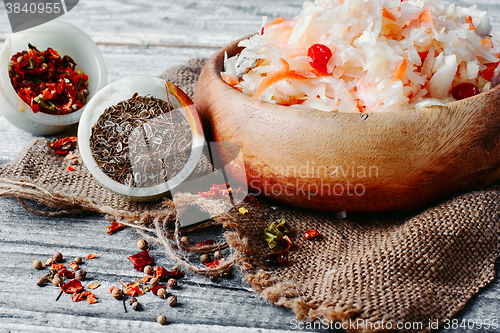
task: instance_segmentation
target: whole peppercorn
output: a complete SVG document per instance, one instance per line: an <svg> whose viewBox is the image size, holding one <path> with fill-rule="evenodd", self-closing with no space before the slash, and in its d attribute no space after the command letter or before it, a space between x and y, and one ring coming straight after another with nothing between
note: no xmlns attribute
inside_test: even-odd
<svg viewBox="0 0 500 333"><path fill-rule="evenodd" d="M157 278L152 278L149 282L149 284L152 286L150 287L154 287L158 286L159 282Z"/></svg>
<svg viewBox="0 0 500 333"><path fill-rule="evenodd" d="M81 257L75 257L74 262L77 264L81 264L83 261Z"/></svg>
<svg viewBox="0 0 500 333"><path fill-rule="evenodd" d="M75 277L76 279L82 281L86 279L86 271L82 270L78 270L77 272L76 270Z"/></svg>
<svg viewBox="0 0 500 333"><path fill-rule="evenodd" d="M123 293L122 290L116 287L113 287L111 293L113 298L114 297L116 299L121 299L123 297Z"/></svg>
<svg viewBox="0 0 500 333"><path fill-rule="evenodd" d="M181 269L179 265L176 265L172 267L171 271L176 272L180 272L181 270Z"/></svg>
<svg viewBox="0 0 500 333"><path fill-rule="evenodd" d="M173 278L170 278L167 282L168 287L174 289L178 287L177 280Z"/></svg>
<svg viewBox="0 0 500 333"><path fill-rule="evenodd" d="M44 286L45 286L46 282L46 280L47 279L43 278L39 280L37 284L37 285L41 287Z"/></svg>
<svg viewBox="0 0 500 333"><path fill-rule="evenodd" d="M33 264L32 262L34 268L39 270L42 269L43 269L43 263L39 260L33 260Z"/></svg>
<svg viewBox="0 0 500 333"><path fill-rule="evenodd" d="M148 247L148 242L144 239L140 239L137 243L137 247L141 250L146 250Z"/></svg>
<svg viewBox="0 0 500 333"><path fill-rule="evenodd" d="M52 283L56 286L61 286L62 284L62 279L58 276L60 275L55 275L52 280Z"/></svg>
<svg viewBox="0 0 500 333"><path fill-rule="evenodd" d="M182 236L180 240L181 243L185 245L189 245L190 241L189 237L187 236Z"/></svg>
<svg viewBox="0 0 500 333"><path fill-rule="evenodd" d="M222 253L218 250L219 251L215 251L214 256L214 257L216 260L220 260L222 257Z"/></svg>
<svg viewBox="0 0 500 333"><path fill-rule="evenodd" d="M210 255L208 254L202 254L200 257L200 261L203 263L207 263L212 261Z"/></svg>
<svg viewBox="0 0 500 333"><path fill-rule="evenodd" d="M136 298L137 297L133 297L129 299L129 304L131 305L136 302L138 302Z"/></svg>
<svg viewBox="0 0 500 333"><path fill-rule="evenodd" d="M134 310L137 311L141 310L141 306L139 302L135 301L137 302L133 302L131 305Z"/></svg>
<svg viewBox="0 0 500 333"><path fill-rule="evenodd" d="M159 289L158 288L157 295L157 296L161 298L165 298L167 297L167 293L165 289L163 288Z"/></svg>
<svg viewBox="0 0 500 333"><path fill-rule="evenodd" d="M175 296L170 296L169 298L168 296L167 303L168 305L173 307L177 305L177 297Z"/></svg>
<svg viewBox="0 0 500 333"><path fill-rule="evenodd" d="M167 322L167 320L165 316L163 315L159 315L157 318L157 322L162 325L165 325Z"/></svg>
<svg viewBox="0 0 500 333"><path fill-rule="evenodd" d="M58 252L57 252L53 255L53 259L57 262L61 262L63 261L63 257L62 253Z"/></svg>
<svg viewBox="0 0 500 333"><path fill-rule="evenodd" d="M144 267L144 273L148 275L153 275L153 273L154 271L152 266L150 265L148 265Z"/></svg>

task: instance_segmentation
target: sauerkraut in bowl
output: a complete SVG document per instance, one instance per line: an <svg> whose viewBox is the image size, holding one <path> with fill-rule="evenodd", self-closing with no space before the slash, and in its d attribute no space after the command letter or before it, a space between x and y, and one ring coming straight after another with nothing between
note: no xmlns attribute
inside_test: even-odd
<svg viewBox="0 0 500 333"><path fill-rule="evenodd" d="M500 81L500 44L498 39L491 35L492 27L486 13L474 7L465 8L437 0L316 0L315 4L306 0L302 11L296 18L289 20L279 18L267 23L265 18L260 33L241 41L238 45L245 48L239 54L225 59L222 80L245 94L267 102L294 107L334 112L385 112L441 104L472 96L490 89Z"/></svg>

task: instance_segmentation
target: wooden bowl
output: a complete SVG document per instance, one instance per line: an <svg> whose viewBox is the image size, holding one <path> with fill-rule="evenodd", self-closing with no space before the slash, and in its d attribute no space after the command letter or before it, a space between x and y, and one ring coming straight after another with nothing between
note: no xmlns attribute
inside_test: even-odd
<svg viewBox="0 0 500 333"><path fill-rule="evenodd" d="M470 98L440 106L386 113L334 113L297 109L256 100L234 89L222 81L224 52L230 57L241 51L237 41L220 50L211 57L201 72L193 99L203 121L207 139L234 143L241 147L249 190L283 203L299 207L330 211L371 212L399 211L420 208L456 193L476 189L490 185L500 179L500 91L498 87Z"/></svg>

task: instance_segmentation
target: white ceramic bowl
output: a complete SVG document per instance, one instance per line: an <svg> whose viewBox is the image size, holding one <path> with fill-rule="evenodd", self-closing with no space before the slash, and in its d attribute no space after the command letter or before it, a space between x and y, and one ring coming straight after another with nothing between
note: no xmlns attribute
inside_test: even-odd
<svg viewBox="0 0 500 333"><path fill-rule="evenodd" d="M5 42L0 52L0 112L7 120L17 127L25 131L40 135L54 134L65 130L78 122L85 107L75 112L64 115L52 115L40 112L34 114L31 109L16 93L9 78L8 65L11 57L16 53L28 49L28 42L42 51L50 47L57 51L61 56L68 55L74 59L77 64L76 68L85 72L89 77L89 101L107 82L107 71L105 61L98 47L87 34L70 24L57 20L10 35Z"/></svg>
<svg viewBox="0 0 500 333"><path fill-rule="evenodd" d="M111 191L123 196L129 200L142 202L155 200L164 196L171 190L183 182L195 169L201 156L204 144L204 137L201 122L196 108L191 100L184 92L174 85L159 78L142 76L127 78L111 83L96 94L88 104L83 113L78 128L78 143L81 156L86 167L99 183ZM94 159L90 146L90 139L93 126L108 107L115 105L122 101L130 99L136 92L141 96L147 95L166 100L167 96L175 110L182 110L191 128L193 139L190 156L184 167L171 179L158 185L147 187L129 187L112 179L101 170Z"/></svg>

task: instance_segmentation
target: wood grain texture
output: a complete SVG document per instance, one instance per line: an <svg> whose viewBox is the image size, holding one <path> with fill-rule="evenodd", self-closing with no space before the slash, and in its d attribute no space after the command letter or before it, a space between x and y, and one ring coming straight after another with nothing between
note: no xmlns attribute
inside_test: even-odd
<svg viewBox="0 0 500 333"><path fill-rule="evenodd" d="M176 294L181 304L178 308L171 308L148 294L141 301L145 307L144 311L124 313L120 303L110 297L107 288L124 280L130 281L142 275L133 270L125 256L138 252L134 244L140 237L130 229L110 236L105 233L106 220L100 215L85 215L62 218L46 218L29 213L19 206L16 200L1 198L0 204L0 332L140 332L144 331L191 332L259 332L268 333L292 331L289 323L294 317L290 310L269 305L255 294L237 273L232 279L213 284L206 278L188 274ZM220 47L241 37L259 30L262 15L291 18L299 13L303 0L201 0L197 1L93 0L80 0L79 5L61 19L77 26L90 35L98 44L107 62L110 82L132 75L158 75L169 67L179 65L194 57L209 57ZM31 266L31 258L45 259L56 251L61 251L69 257L96 252L102 257L81 266L89 272L89 280L103 283L95 292L100 302L92 306L85 302L71 303L66 294L56 303L57 290L53 286L38 287L35 282L48 271L36 271ZM500 283L497 263L496 279L468 303L455 318L483 320L500 319ZM0 163L4 163L18 155L34 136L16 129L0 116ZM500 32L500 3L496 0L478 0L479 9L488 10L495 31ZM0 4L0 43L11 33L4 6ZM151 251L157 262L168 267L172 265L159 247ZM159 312L165 313L172 323L164 327L157 324L155 318ZM455 3L469 6L475 4L475 0L455 1ZM473 332L472 330L458 329L449 332ZM206 238L214 236L207 233L199 237Z"/></svg>

